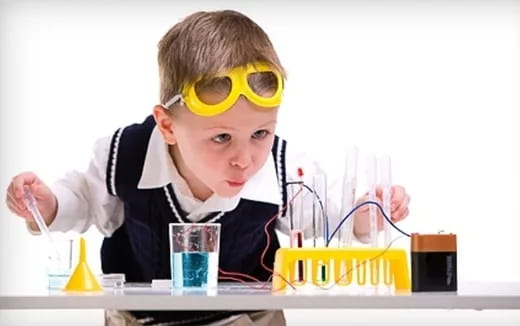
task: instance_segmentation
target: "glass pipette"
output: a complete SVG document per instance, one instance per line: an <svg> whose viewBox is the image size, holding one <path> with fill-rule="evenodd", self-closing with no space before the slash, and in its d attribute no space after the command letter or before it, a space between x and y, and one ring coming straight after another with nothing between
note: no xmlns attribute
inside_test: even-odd
<svg viewBox="0 0 520 326"><path fill-rule="evenodd" d="M24 200L35 221L44 237L47 239L52 248L55 252L57 260L61 262L61 258L58 250L53 240L49 230L37 206L36 200L30 191L27 186L24 186Z"/></svg>

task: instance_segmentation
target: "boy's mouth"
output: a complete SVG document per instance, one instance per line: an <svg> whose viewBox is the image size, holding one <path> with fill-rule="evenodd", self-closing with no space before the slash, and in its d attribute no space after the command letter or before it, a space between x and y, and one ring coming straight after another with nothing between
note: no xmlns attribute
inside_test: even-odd
<svg viewBox="0 0 520 326"><path fill-rule="evenodd" d="M241 180L226 180L226 182L227 182L229 186L234 187L240 187L244 185L245 183L245 181Z"/></svg>

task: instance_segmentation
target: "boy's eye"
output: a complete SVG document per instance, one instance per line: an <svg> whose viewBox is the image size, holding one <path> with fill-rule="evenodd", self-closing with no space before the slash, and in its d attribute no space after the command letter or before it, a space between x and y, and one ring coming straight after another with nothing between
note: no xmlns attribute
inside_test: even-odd
<svg viewBox="0 0 520 326"><path fill-rule="evenodd" d="M212 138L212 141L216 143L223 143L228 142L231 138L232 137L228 134L223 133L225 134L220 134Z"/></svg>
<svg viewBox="0 0 520 326"><path fill-rule="evenodd" d="M265 130L259 130L254 133L253 133L252 137L255 139L262 139L268 136L269 135L269 131Z"/></svg>

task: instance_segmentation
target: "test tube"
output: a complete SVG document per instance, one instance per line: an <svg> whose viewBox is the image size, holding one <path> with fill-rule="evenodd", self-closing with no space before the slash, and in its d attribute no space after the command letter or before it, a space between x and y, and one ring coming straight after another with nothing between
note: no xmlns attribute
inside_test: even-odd
<svg viewBox="0 0 520 326"><path fill-rule="evenodd" d="M366 169L368 196L368 201L376 201L376 182L377 166L377 162L376 158L374 154L367 155ZM378 243L377 224L377 214L376 207L372 203L369 207L370 236L370 240L372 247L377 247Z"/></svg>
<svg viewBox="0 0 520 326"><path fill-rule="evenodd" d="M380 160L380 171L382 191L383 199L382 204L385 215L389 218L391 218L391 160L389 155L383 155ZM391 226L388 221L384 220L384 241L385 247L389 246L391 239Z"/></svg>
<svg viewBox="0 0 520 326"><path fill-rule="evenodd" d="M289 229L291 233L294 229L295 225L294 224L294 189L294 184L292 184L287 187L287 197L288 199L287 208L289 216Z"/></svg>
<svg viewBox="0 0 520 326"><path fill-rule="evenodd" d="M357 172L358 149L354 146L347 148L346 152L345 165L343 180L342 198L340 211L339 224L344 217L345 217L347 213L351 211L354 206L356 192ZM354 219L351 217L345 221L338 233L338 243L339 247L351 247L352 245Z"/></svg>
<svg viewBox="0 0 520 326"><path fill-rule="evenodd" d="M329 230L327 208L327 176L321 169L317 169L317 172L314 174L312 184L314 193L312 203L313 221L313 247L321 246L319 247L325 246L329 235ZM319 260L316 266L317 269L312 271L321 283L326 283L327 279L327 266L323 260Z"/></svg>
<svg viewBox="0 0 520 326"><path fill-rule="evenodd" d="M317 211L317 209L319 210L319 204L317 199L316 198L317 194L316 192L315 177L313 177L313 192L314 192L312 200L312 231L313 247L317 248L318 236L318 230L319 226L318 225L318 221L319 211Z"/></svg>
<svg viewBox="0 0 520 326"><path fill-rule="evenodd" d="M299 189L295 191L294 187L291 196L292 202L290 206L290 215L293 221L292 226L290 233L290 248L303 248L304 235L302 230L303 226L304 212L304 198L306 193L302 192L298 192L301 189L303 189L303 171L300 167L298 170L298 175L302 184L296 185ZM302 282L304 279L304 261L300 260L296 261L295 272L296 272L295 279L298 282ZM298 196L294 197L297 192ZM296 216L296 219L293 218Z"/></svg>
<svg viewBox="0 0 520 326"><path fill-rule="evenodd" d="M296 229L301 230L299 231L303 230L304 216L304 206L305 200L304 200L309 194L303 187L303 179L299 179L302 183L299 187L302 190L295 200L298 205L297 218Z"/></svg>
<svg viewBox="0 0 520 326"><path fill-rule="evenodd" d="M319 245L325 244L326 239L328 236L327 199L327 179L326 174L322 171L318 171L313 177L313 191L314 193L312 197L312 215L313 237L313 246L316 247Z"/></svg>
<svg viewBox="0 0 520 326"><path fill-rule="evenodd" d="M308 193L303 191L303 181L304 180L300 179L301 184L293 184L291 196L292 201L289 206L289 212L291 221L290 234L290 241L291 247L297 247L298 240L299 238L303 239L303 231L304 211L305 213L304 206L305 202L304 197L307 197ZM298 187L297 191L294 187ZM298 194L295 198L295 194Z"/></svg>

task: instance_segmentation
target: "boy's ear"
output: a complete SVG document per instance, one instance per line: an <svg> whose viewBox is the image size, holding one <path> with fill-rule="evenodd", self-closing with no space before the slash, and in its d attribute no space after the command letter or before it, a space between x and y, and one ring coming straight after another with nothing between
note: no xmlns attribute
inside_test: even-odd
<svg viewBox="0 0 520 326"><path fill-rule="evenodd" d="M160 105L156 105L153 110L153 114L156 124L160 131L164 140L167 144L172 145L176 144L176 139L175 134L173 130L173 126L174 122L172 118L168 113L166 109Z"/></svg>

